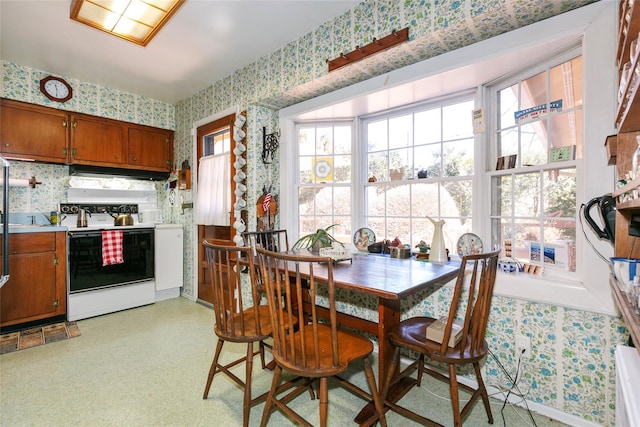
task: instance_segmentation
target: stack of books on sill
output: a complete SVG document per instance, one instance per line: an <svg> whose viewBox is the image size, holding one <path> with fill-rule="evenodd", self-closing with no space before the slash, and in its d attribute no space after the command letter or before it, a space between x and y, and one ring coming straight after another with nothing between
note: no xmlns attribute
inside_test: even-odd
<svg viewBox="0 0 640 427"><path fill-rule="evenodd" d="M443 341L444 333L448 318L444 316L438 319L434 322L428 327L427 326L426 337L428 339L440 343ZM462 329L463 325L460 321L454 320L452 326L451 335L448 342L448 347L455 347L460 341L462 337Z"/></svg>

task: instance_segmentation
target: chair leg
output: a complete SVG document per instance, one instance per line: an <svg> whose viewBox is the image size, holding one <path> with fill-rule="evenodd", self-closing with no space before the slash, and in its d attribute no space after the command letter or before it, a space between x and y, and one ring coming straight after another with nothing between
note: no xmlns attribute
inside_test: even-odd
<svg viewBox="0 0 640 427"><path fill-rule="evenodd" d="M265 369L266 366L265 361L265 346L263 342L261 340L259 343L259 352L260 356L261 364L262 369Z"/></svg>
<svg viewBox="0 0 640 427"><path fill-rule="evenodd" d="M253 354L253 342L249 342L247 345L247 356L245 364L246 368L244 397L243 406L243 427L248 427L250 410L251 404L251 382L252 376Z"/></svg>
<svg viewBox="0 0 640 427"><path fill-rule="evenodd" d="M215 374L216 374L218 365L218 361L224 342L222 339L218 339L216 348L214 358L211 365L208 376L207 381L203 395L203 399L207 399L212 381Z"/></svg>
<svg viewBox="0 0 640 427"><path fill-rule="evenodd" d="M454 364L449 364L449 377L450 393L453 412L454 420L454 427L462 427L460 408L459 399L457 378L456 375L456 368Z"/></svg>
<svg viewBox="0 0 640 427"><path fill-rule="evenodd" d="M488 418L489 424L493 424L493 418L491 410L490 405L488 394L481 374L480 367L478 362L474 362L473 364L477 380L479 391L480 389L482 398Z"/></svg>
<svg viewBox="0 0 640 427"><path fill-rule="evenodd" d="M328 405L328 377L321 377L320 380L319 394L320 400L319 404L320 414L320 427L327 427Z"/></svg>
<svg viewBox="0 0 640 427"><path fill-rule="evenodd" d="M420 354L417 377L416 382L417 387L420 387L423 375L424 370L425 358L424 354Z"/></svg>
<svg viewBox="0 0 640 427"><path fill-rule="evenodd" d="M379 422L382 427L387 427L385 412L384 414L384 408L382 404L375 380L374 375L369 358L365 356L364 361L365 375L371 391L373 398Z"/></svg>
<svg viewBox="0 0 640 427"><path fill-rule="evenodd" d="M275 397L275 392L279 385L282 368L276 364L274 371L271 387L264 407L261 422L261 427L266 427L272 408Z"/></svg>

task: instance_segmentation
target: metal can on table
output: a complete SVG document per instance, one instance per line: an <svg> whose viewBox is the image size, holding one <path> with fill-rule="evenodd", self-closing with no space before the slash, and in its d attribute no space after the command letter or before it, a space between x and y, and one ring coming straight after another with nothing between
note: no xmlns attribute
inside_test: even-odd
<svg viewBox="0 0 640 427"><path fill-rule="evenodd" d="M51 211L50 216L50 223L53 225L59 225L61 221L60 220L60 213L56 211Z"/></svg>

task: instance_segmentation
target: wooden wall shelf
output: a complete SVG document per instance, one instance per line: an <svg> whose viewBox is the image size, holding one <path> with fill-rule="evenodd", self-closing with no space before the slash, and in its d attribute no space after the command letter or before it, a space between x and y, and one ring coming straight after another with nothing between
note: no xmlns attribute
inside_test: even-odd
<svg viewBox="0 0 640 427"><path fill-rule="evenodd" d="M373 42L361 47L357 45L355 50L345 54L341 52L340 56L332 60L327 60L329 72L361 60L369 56L399 44L408 40L409 35L408 27L398 31L394 30L391 34L379 40L374 37Z"/></svg>
<svg viewBox="0 0 640 427"><path fill-rule="evenodd" d="M640 315L634 313L634 309L620 289L615 279L612 274L610 277L610 284L614 297L623 319L630 333L630 335L637 350L640 356Z"/></svg>
<svg viewBox="0 0 640 427"><path fill-rule="evenodd" d="M608 165L616 165L617 151L617 135L611 135L606 138L605 144L605 148L607 153Z"/></svg>

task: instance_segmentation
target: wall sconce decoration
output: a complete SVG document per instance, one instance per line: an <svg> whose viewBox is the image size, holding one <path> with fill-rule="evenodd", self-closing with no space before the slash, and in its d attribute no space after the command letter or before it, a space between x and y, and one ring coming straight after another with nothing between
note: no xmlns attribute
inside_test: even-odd
<svg viewBox="0 0 640 427"><path fill-rule="evenodd" d="M263 143L262 160L264 164L272 164L275 152L278 148L279 144L280 131L275 132L270 134L266 134L266 127L263 127Z"/></svg>

